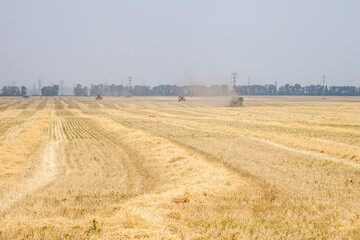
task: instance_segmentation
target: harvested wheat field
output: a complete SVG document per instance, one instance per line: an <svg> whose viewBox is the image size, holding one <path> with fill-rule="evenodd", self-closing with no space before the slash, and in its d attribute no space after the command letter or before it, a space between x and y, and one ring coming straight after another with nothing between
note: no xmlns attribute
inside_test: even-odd
<svg viewBox="0 0 360 240"><path fill-rule="evenodd" d="M187 98L187 102L177 102L177 98L166 97L138 98L106 98L99 102L92 98L59 97L34 97L29 99L17 98L0 98L0 239L360 239L360 98L330 98L324 99L307 97L247 97L243 108L225 108L229 98Z"/></svg>

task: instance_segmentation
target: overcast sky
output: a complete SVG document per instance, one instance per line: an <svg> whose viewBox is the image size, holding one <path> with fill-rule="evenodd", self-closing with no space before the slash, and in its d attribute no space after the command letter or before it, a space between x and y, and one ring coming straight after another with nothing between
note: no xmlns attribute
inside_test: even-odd
<svg viewBox="0 0 360 240"><path fill-rule="evenodd" d="M190 79L199 84L230 84L230 72L238 72L240 80L239 84L245 84L249 75L252 83L262 84L273 83L277 80L279 84L289 83L320 84L325 73L328 85L360 85L360 0L354 0L193 0L81 0L0 0L0 86L15 81L17 85L24 84L31 87L40 77L46 85L55 84L64 79L66 86L72 87L74 83L89 85L93 83L124 84L128 75L133 76L135 84L157 85L162 84L190 84Z"/></svg>

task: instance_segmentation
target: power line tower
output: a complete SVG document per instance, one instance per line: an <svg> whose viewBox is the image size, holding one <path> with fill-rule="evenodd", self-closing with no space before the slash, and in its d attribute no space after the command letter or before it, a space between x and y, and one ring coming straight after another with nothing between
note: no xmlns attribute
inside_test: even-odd
<svg viewBox="0 0 360 240"><path fill-rule="evenodd" d="M41 92L42 82L41 78L39 78L38 83L39 95L41 95Z"/></svg>
<svg viewBox="0 0 360 240"><path fill-rule="evenodd" d="M193 83L193 79L191 76L190 81L190 86L189 91L190 89L189 94L192 98L194 92Z"/></svg>
<svg viewBox="0 0 360 240"><path fill-rule="evenodd" d="M238 73L234 72L231 74L231 78L233 82L233 87L235 90L237 79L238 81Z"/></svg>
<svg viewBox="0 0 360 240"><path fill-rule="evenodd" d="M60 88L61 96L63 96L63 86L64 82L62 79L60 82Z"/></svg>
<svg viewBox="0 0 360 240"><path fill-rule="evenodd" d="M131 96L131 92L133 80L133 77L129 76L128 79L127 83L128 85L128 96L126 97L130 97Z"/></svg>
<svg viewBox="0 0 360 240"><path fill-rule="evenodd" d="M325 99L325 75L323 75L323 98L321 99Z"/></svg>
<svg viewBox="0 0 360 240"><path fill-rule="evenodd" d="M248 77L248 98L250 95L250 77Z"/></svg>

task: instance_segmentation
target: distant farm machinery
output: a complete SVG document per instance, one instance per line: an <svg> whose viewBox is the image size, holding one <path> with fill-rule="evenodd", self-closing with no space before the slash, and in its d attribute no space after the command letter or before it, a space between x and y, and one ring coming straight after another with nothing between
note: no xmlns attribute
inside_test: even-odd
<svg viewBox="0 0 360 240"><path fill-rule="evenodd" d="M232 97L230 104L230 107L243 107L244 98L240 96L238 97Z"/></svg>
<svg viewBox="0 0 360 240"><path fill-rule="evenodd" d="M102 95L97 95L96 98L96 100L103 100L103 99Z"/></svg>
<svg viewBox="0 0 360 240"><path fill-rule="evenodd" d="M186 101L185 97L183 96L179 96L178 100L179 102L184 101Z"/></svg>

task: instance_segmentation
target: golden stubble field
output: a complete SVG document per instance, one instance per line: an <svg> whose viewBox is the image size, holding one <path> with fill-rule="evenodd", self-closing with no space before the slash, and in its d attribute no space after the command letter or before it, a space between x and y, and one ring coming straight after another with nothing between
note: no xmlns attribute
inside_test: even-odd
<svg viewBox="0 0 360 240"><path fill-rule="evenodd" d="M186 102L177 102L176 98L165 97L141 98L106 98L102 101L96 101L92 98L60 97L50 98L34 97L29 99L15 98L0 98L0 239L360 239L360 98L329 98L325 99L306 97L247 97L243 108L222 107L228 102L228 98L188 98Z"/></svg>

